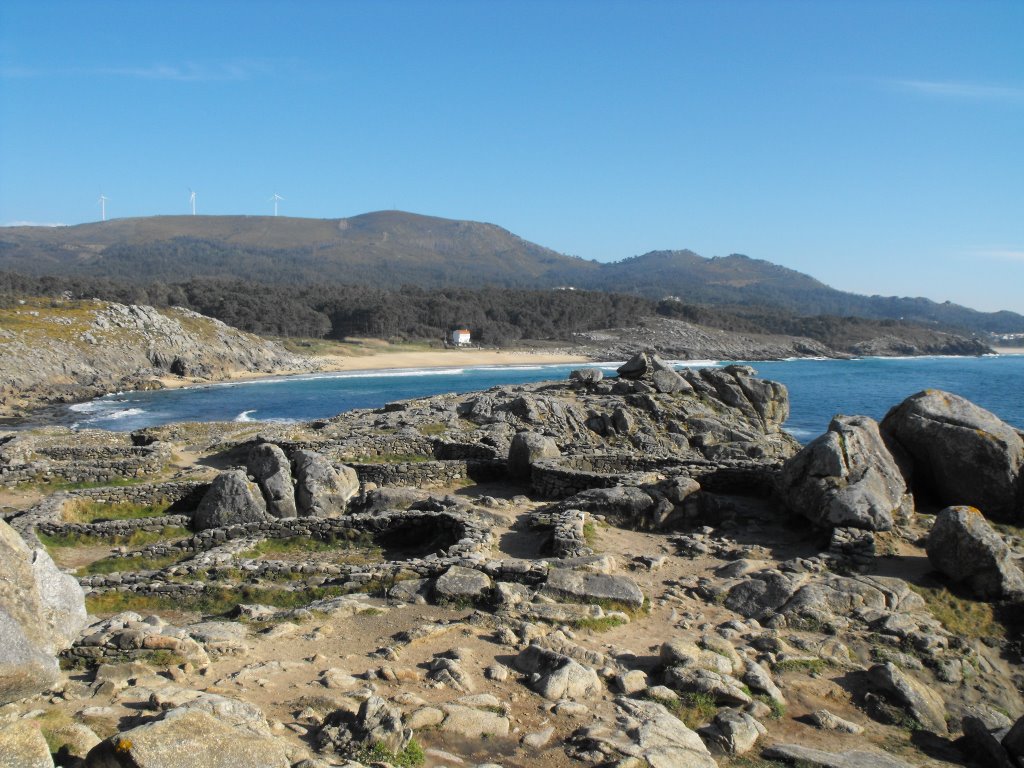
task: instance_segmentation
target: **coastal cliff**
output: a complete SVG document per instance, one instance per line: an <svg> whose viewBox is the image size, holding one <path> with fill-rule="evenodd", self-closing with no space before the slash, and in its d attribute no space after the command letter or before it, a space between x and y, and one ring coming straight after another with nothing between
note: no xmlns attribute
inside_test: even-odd
<svg viewBox="0 0 1024 768"><path fill-rule="evenodd" d="M151 307L96 301L26 300L0 311L0 415L12 416L41 405L82 400L125 389L162 388L161 378L170 376L202 381L213 381L243 372L273 373L314 370L315 364L308 359L291 354L276 344L191 311L178 308L155 309Z"/></svg>

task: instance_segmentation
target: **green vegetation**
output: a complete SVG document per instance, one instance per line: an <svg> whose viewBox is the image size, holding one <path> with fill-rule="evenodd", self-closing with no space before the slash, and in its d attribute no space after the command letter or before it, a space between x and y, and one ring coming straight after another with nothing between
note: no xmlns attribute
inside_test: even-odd
<svg viewBox="0 0 1024 768"><path fill-rule="evenodd" d="M999 619L994 606L990 603L971 599L955 593L944 587L927 587L911 584L911 588L923 598L932 616L942 624L952 634L970 638L1001 638L1006 636L1008 630Z"/></svg>
<svg viewBox="0 0 1024 768"><path fill-rule="evenodd" d="M325 539L318 539L301 536L264 539L253 547L240 553L240 557L274 559L286 558L290 555L297 554L304 555L322 553L334 555L333 560L350 564L374 562L381 560L383 556L382 550L371 533L349 529L344 534Z"/></svg>
<svg viewBox="0 0 1024 768"><path fill-rule="evenodd" d="M767 718L771 720L778 720L785 716L786 710L786 706L766 694L758 694L753 697L768 706L771 710L771 714Z"/></svg>
<svg viewBox="0 0 1024 768"><path fill-rule="evenodd" d="M62 491L70 491L129 486L152 482L154 478L152 475L143 477L123 478L114 478L109 480L101 481L72 482L59 480L47 481L41 477L34 483L22 484L21 488L34 490L46 495Z"/></svg>
<svg viewBox="0 0 1024 768"><path fill-rule="evenodd" d="M630 623L628 619L622 616L614 615L610 615L597 618L587 618L575 620L569 623L571 627L577 630L586 630L597 633L608 631L616 627Z"/></svg>
<svg viewBox="0 0 1024 768"><path fill-rule="evenodd" d="M177 551L171 554L156 556L145 556L141 555L125 557L108 557L91 563L79 569L79 575L96 575L120 572L131 572L143 570L159 570L188 558L193 554L189 551Z"/></svg>
<svg viewBox="0 0 1024 768"><path fill-rule="evenodd" d="M171 611L193 611L208 615L223 615L229 613L238 605L244 603L258 603L279 608L297 608L304 607L317 600L346 594L346 590L340 587L308 587L293 589L243 584L239 585L208 588L197 596L143 595L134 593L113 591L85 597L87 610L92 614L103 615L125 611L148 612Z"/></svg>
<svg viewBox="0 0 1024 768"><path fill-rule="evenodd" d="M138 519L161 516L166 514L171 502L163 501L150 504L136 504L127 502L113 503L114 504L84 500L80 500L65 506L64 515L65 521L73 523L91 523L108 520L117 520Z"/></svg>
<svg viewBox="0 0 1024 768"><path fill-rule="evenodd" d="M387 763L398 768L416 768L425 762L425 753L423 747L413 738L401 752L395 753L386 748L383 744L375 743L371 746L363 747L352 757L355 761L367 765L374 763Z"/></svg>
<svg viewBox="0 0 1024 768"><path fill-rule="evenodd" d="M164 526L158 531L138 530L129 535L105 536L72 533L62 534L46 534L41 532L37 534L40 540L48 549L84 546L117 546L140 547L162 541L166 541L192 536L191 532L181 526Z"/></svg>
<svg viewBox="0 0 1024 768"><path fill-rule="evenodd" d="M717 712L718 708L713 696L703 693L683 693L676 699L668 699L647 694L645 698L660 704L686 724L689 728L694 729L710 721Z"/></svg>
<svg viewBox="0 0 1024 768"><path fill-rule="evenodd" d="M583 534L584 540L588 547L594 548L598 541L597 527L595 523L591 521L589 521L583 524Z"/></svg>
<svg viewBox="0 0 1024 768"><path fill-rule="evenodd" d="M447 431L447 425L437 422L428 422L417 425L417 430L422 434L426 436L431 436L443 434Z"/></svg>
<svg viewBox="0 0 1024 768"><path fill-rule="evenodd" d="M789 672L798 672L810 675L820 674L831 666L825 660L818 658L798 658L796 659L788 659L777 662L773 665L773 670L780 673Z"/></svg>
<svg viewBox="0 0 1024 768"><path fill-rule="evenodd" d="M411 463L419 463L431 461L432 457L424 456L420 454L407 454L385 453L386 454L368 455L361 455L343 458L345 463L366 464L388 464Z"/></svg>

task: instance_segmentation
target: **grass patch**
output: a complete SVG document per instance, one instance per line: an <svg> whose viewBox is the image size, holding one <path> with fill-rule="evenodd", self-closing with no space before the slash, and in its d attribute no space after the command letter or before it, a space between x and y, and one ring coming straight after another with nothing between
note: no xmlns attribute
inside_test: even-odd
<svg viewBox="0 0 1024 768"><path fill-rule="evenodd" d="M361 748L352 758L358 762L367 765L374 763L387 763L398 768L416 768L425 762L425 753L423 747L413 738L402 751L396 753L386 748L383 744L375 743L371 746Z"/></svg>
<svg viewBox="0 0 1024 768"><path fill-rule="evenodd" d="M597 526L591 521L584 523L582 531L585 543L592 548L597 544L598 540Z"/></svg>
<svg viewBox="0 0 1024 768"><path fill-rule="evenodd" d="M822 674L830 665L824 660L819 658L807 659L799 658L801 659L788 659L777 662L773 665L773 670L780 673L791 672L799 672L810 675L813 674Z"/></svg>
<svg viewBox="0 0 1024 768"><path fill-rule="evenodd" d="M911 589L923 598L930 613L949 631L953 634L971 638L994 637L1001 638L1006 636L1006 628L998 619L993 604L975 600L956 594L944 587L926 587L910 584Z"/></svg>
<svg viewBox="0 0 1024 768"><path fill-rule="evenodd" d="M650 695L644 696L649 700L660 704L677 717L691 729L695 729L711 720L719 709L714 699L710 694L700 693L683 693L676 699L668 699Z"/></svg>
<svg viewBox="0 0 1024 768"><path fill-rule="evenodd" d="M40 480L26 486L45 494L50 494L61 491L69 491L95 489L113 487L123 487L153 482L153 476L130 478L115 478L105 481L70 482L66 481L46 481Z"/></svg>
<svg viewBox="0 0 1024 768"><path fill-rule="evenodd" d="M786 710L786 706L766 694L758 694L753 697L770 708L771 712L767 719L772 720L780 720L785 716Z"/></svg>
<svg viewBox="0 0 1024 768"><path fill-rule="evenodd" d="M83 546L119 546L140 547L159 542L188 537L192 535L190 531L180 526L165 526L158 531L138 530L129 535L105 536L73 533L65 534L46 534L41 532L37 533L38 538L48 548L61 548Z"/></svg>
<svg viewBox="0 0 1024 768"><path fill-rule="evenodd" d="M438 422L428 422L417 425L416 429L421 434L427 436L434 436L442 434L446 432L448 428L445 424Z"/></svg>
<svg viewBox="0 0 1024 768"><path fill-rule="evenodd" d="M107 503L81 500L66 506L63 517L66 522L75 523L91 523L109 520L118 520L141 519L166 515L171 502L163 501L151 504L135 504L127 502Z"/></svg>
<svg viewBox="0 0 1024 768"><path fill-rule="evenodd" d="M579 619L569 623L573 629L580 630L587 630L597 633L608 631L616 627L628 624L628 620L620 616L611 615L598 618L589 618Z"/></svg>
<svg viewBox="0 0 1024 768"><path fill-rule="evenodd" d="M387 454L369 455L361 455L343 458L344 463L365 464L391 464L414 463L422 463L433 460L432 458L418 454L408 454L386 453Z"/></svg>
<svg viewBox="0 0 1024 768"><path fill-rule="evenodd" d="M350 529L341 534L335 535L325 539L296 536L265 539L241 554L247 557L254 557L300 553L323 553L354 549L374 549L379 555L380 549L371 533Z"/></svg>
<svg viewBox="0 0 1024 768"><path fill-rule="evenodd" d="M198 595L193 596L149 595L113 591L86 597L86 609L93 614L111 614L125 611L146 612L173 611L193 611L208 615L226 615L241 603L258 603L279 608L302 608L317 600L347 594L346 590L340 587L307 587L299 589L288 589L280 587L265 587L253 585L239 585L230 587L208 588Z"/></svg>
<svg viewBox="0 0 1024 768"><path fill-rule="evenodd" d="M145 570L160 570L168 566L179 562L192 556L192 551L179 551L171 554L156 556L107 557L91 563L79 569L79 575L98 575L119 572L131 572Z"/></svg>

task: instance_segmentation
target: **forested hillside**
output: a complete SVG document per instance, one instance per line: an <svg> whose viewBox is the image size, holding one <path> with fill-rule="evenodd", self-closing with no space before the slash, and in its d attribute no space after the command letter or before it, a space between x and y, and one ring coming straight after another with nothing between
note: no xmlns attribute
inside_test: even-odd
<svg viewBox="0 0 1024 768"><path fill-rule="evenodd" d="M864 296L838 291L806 275L768 262L737 255L708 259L689 251L657 251L607 264L564 255L527 241L495 225L387 211L340 219L301 219L281 217L178 216L115 220L71 227L13 227L0 229L0 268L28 275L109 278L143 284L202 278L231 281L242 277L267 286L356 285L392 293L407 284L426 289L500 288L541 289L563 287L630 294L655 301L674 296L689 304L771 308L802 316L829 315L912 321L934 327L1003 333L1024 331L1024 316L1010 312L982 313L965 307L918 298Z"/></svg>

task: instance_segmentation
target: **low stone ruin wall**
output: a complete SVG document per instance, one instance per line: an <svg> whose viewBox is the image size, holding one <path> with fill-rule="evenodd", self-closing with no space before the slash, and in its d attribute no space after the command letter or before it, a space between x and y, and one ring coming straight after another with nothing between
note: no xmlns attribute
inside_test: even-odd
<svg viewBox="0 0 1024 768"><path fill-rule="evenodd" d="M531 467L531 484L535 493L544 498L553 499L567 498L585 490L621 486L639 486L653 481L657 475L672 476L686 475L699 482L703 490L716 493L733 493L768 497L773 491L778 465L755 462L691 460L682 460L669 457L650 457L614 454L578 455L537 461Z"/></svg>
<svg viewBox="0 0 1024 768"><path fill-rule="evenodd" d="M147 446L47 446L36 449L36 453L43 458L23 465L9 466L0 466L0 481L8 486L25 483L63 481L73 483L100 482L143 477L159 473L166 464L170 456L170 450L160 443Z"/></svg>
<svg viewBox="0 0 1024 768"><path fill-rule="evenodd" d="M530 517L530 525L534 528L551 528L552 534L550 546L552 556L558 558L566 558L581 557L593 554L593 550L587 546L584 530L588 515L585 511L574 509L556 510L533 513Z"/></svg>
<svg viewBox="0 0 1024 768"><path fill-rule="evenodd" d="M478 482L496 481L504 478L506 473L506 462L498 460L446 460L442 461L409 462L392 464L351 464L362 484L373 483L379 486L393 486L426 488L447 486L462 480L471 479Z"/></svg>

